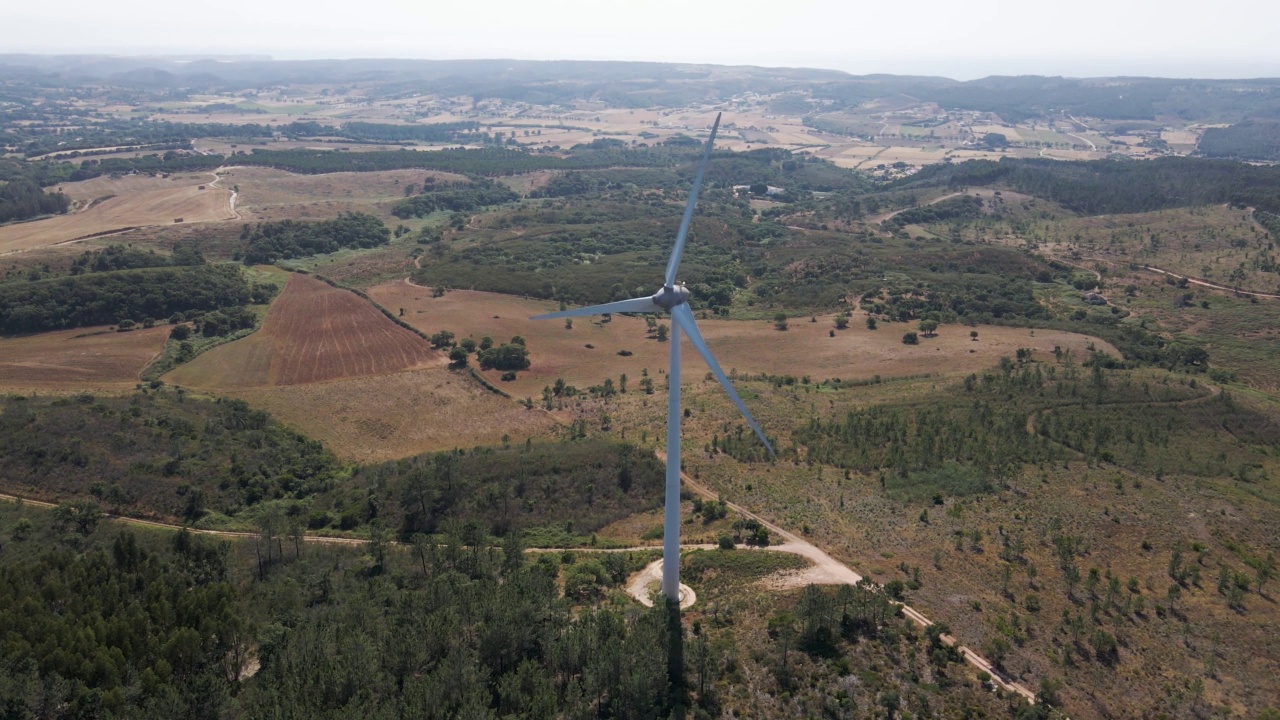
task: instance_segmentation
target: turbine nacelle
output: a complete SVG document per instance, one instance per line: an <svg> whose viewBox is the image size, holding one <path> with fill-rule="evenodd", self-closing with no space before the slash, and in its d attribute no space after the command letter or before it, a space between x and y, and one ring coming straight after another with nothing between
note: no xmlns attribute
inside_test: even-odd
<svg viewBox="0 0 1280 720"><path fill-rule="evenodd" d="M653 304L665 310L670 311L677 306L688 303L690 296L688 289L682 285L677 284L672 286L666 286L661 289L651 297Z"/></svg>

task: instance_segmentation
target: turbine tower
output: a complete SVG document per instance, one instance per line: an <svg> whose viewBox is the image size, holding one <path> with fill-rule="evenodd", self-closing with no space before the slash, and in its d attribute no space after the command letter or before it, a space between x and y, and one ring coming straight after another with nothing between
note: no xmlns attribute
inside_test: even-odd
<svg viewBox="0 0 1280 720"><path fill-rule="evenodd" d="M686 335L743 415L749 425L772 455L774 450L756 421L746 407L704 341L688 303L690 294L686 287L677 283L677 276L690 224L721 118L718 113L709 138L705 145L670 258L667 264L663 286L651 296L637 298L536 316L534 320L566 318L616 313L669 313L671 321L665 498L662 592L670 602L679 603L679 535L681 420L681 393L680 380L681 336Z"/></svg>

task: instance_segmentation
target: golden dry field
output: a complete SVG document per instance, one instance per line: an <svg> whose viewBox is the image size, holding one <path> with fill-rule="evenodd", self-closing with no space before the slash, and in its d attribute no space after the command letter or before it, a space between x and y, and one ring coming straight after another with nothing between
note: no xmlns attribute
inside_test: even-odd
<svg viewBox="0 0 1280 720"><path fill-rule="evenodd" d="M216 390L216 394L242 399L270 413L274 418L319 441L345 461L378 462L429 452L481 445L498 445L506 435L514 442L552 437L560 426L549 414L537 409L527 409L513 401L490 392L465 374L439 366L425 369L299 385L244 389Z"/></svg>
<svg viewBox="0 0 1280 720"><path fill-rule="evenodd" d="M437 182L465 182L465 178L454 174L422 170L402 170L371 172L351 172L305 175L267 168L249 167L226 167L218 171L223 187L238 187L237 208L247 220L260 221L287 219L327 219L347 211L361 211L390 216L375 206L380 203L390 203L405 197L405 188L412 184L420 188L425 178L434 177Z"/></svg>
<svg viewBox="0 0 1280 720"><path fill-rule="evenodd" d="M162 349L170 330L166 324L152 328L120 333L101 327L80 328L29 335L0 338L0 386L7 391L58 391L125 390L133 388L139 380L139 373Z"/></svg>
<svg viewBox="0 0 1280 720"><path fill-rule="evenodd" d="M853 318L849 327L830 338L834 316L792 318L788 331L777 331L771 321L699 320L699 328L726 372L801 376L810 375L815 382L831 378L858 379L929 374L965 374L993 366L1001 356L1013 356L1019 348L1032 348L1041 356L1051 354L1056 345L1083 358L1090 343L1102 351L1118 354L1110 345L1087 336L1057 331L978 326L979 340L971 341L968 326L942 326L937 337L922 339L918 346L903 345L903 332L916 329L914 325L883 323L877 331L866 330L861 313ZM575 318L572 329L566 329L563 321L530 321L529 316L557 309L555 304L500 294L455 290L433 299L430 290L399 281L370 288L369 296L395 314L403 307L405 320L428 334L448 329L460 338L489 336L498 344L518 335L527 339L532 367L510 383L498 382L498 372L488 373L490 379L516 396L538 398L543 387L560 378L579 387L594 385L626 373L633 388L646 368L654 378L668 365L668 345L648 337L644 319L617 315L607 324L590 318ZM687 343L682 357L684 377L691 380L702 377L707 367ZM620 357L621 350L634 354Z"/></svg>
<svg viewBox="0 0 1280 720"><path fill-rule="evenodd" d="M98 178L80 183L66 183L59 186L79 207L75 212L50 218L0 227L0 254L62 243L119 230L144 226L173 225L180 217L185 224L234 219L230 190L214 186L215 179L211 174L174 176L170 178L139 176L115 179Z"/></svg>

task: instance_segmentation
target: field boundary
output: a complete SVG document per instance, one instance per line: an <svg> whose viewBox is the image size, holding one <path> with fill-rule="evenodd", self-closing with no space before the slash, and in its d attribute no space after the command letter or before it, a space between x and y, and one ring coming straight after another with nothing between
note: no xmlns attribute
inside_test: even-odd
<svg viewBox="0 0 1280 720"><path fill-rule="evenodd" d="M164 369L157 374L150 372L168 352L171 339L167 339L161 351L139 371L139 379L144 382L156 381L165 374L197 358L210 350L228 343L248 337L261 329L263 318L259 318L254 326L223 337L199 349L193 356L183 363L177 363L170 367Z"/></svg>
<svg viewBox="0 0 1280 720"><path fill-rule="evenodd" d="M512 395L494 384L484 377L472 367L468 366L468 371L470 376L491 392L509 399L514 399Z"/></svg>
<svg viewBox="0 0 1280 720"><path fill-rule="evenodd" d="M424 332L404 321L373 299L363 291L343 284L326 276L303 269L295 269L281 268L286 271L311 276L337 289L348 291L369 302L391 321L400 327L413 333L424 340L430 341L430 337Z"/></svg>

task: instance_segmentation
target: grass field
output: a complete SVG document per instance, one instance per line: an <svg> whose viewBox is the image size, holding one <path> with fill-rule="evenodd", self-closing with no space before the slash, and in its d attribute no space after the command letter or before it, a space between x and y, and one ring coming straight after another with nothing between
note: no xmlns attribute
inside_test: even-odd
<svg viewBox="0 0 1280 720"><path fill-rule="evenodd" d="M815 382L831 378L855 379L904 376L930 373L961 374L992 366L1002 356L1013 356L1019 348L1034 348L1039 355L1051 354L1055 346L1073 350L1081 358L1092 341L1098 349L1116 353L1108 344L1077 334L1056 331L980 326L978 342L971 341L968 326L943 326L935 338L923 339L918 346L903 345L902 334L915 325L883 324L875 332L866 329L860 314L850 322L850 327L829 337L835 321L832 316L792 318L786 332L775 330L772 321L701 320L698 325L726 372L801 376L810 375ZM644 368L654 377L668 365L668 345L648 337L643 318L616 316L608 323L578 318L569 330L562 321L529 321L530 316L557 308L550 303L491 293L452 291L433 299L430 290L401 281L370 288L370 296L394 313L404 308L404 319L428 334L448 329L460 338L489 336L498 343L519 335L527 339L532 367L510 383L498 383L518 397L538 397L542 388L560 378L580 387L602 383L604 379L626 373L634 389ZM682 360L686 379L700 378L707 371L704 363L687 344ZM619 356L624 349L633 355Z"/></svg>
<svg viewBox="0 0 1280 720"><path fill-rule="evenodd" d="M115 389L131 389L139 380L139 372L163 347L170 330L167 324L153 328L120 333L102 327L82 328L0 339L0 386L6 390L71 391Z"/></svg>
<svg viewBox="0 0 1280 720"><path fill-rule="evenodd" d="M1259 268L1258 262L1274 252L1267 232L1254 222L1248 210L1231 209L1224 204L1127 215L1108 215L1067 220L1056 227L1055 233L1062 247L1047 248L1055 254L1074 253L1081 258L1096 258L1120 272L1129 262L1150 265L1182 275L1207 280L1216 284L1274 294L1280 286L1276 273Z"/></svg>
<svg viewBox="0 0 1280 720"><path fill-rule="evenodd" d="M268 311L261 330L245 338L213 349L164 376L164 381L195 390L244 399L311 437L322 441L337 454L349 460L382 461L430 451L501 442L504 435L521 440L551 436L558 424L544 412L528 410L489 391L464 374L446 368L447 361L418 336L394 324L367 301L308 276L294 275Z"/></svg>
<svg viewBox="0 0 1280 720"><path fill-rule="evenodd" d="M441 365L445 360L422 339L391 322L372 305L352 293L332 287L310 276L294 275L268 311L260 331L241 340L213 349L165 376L166 381L189 387L227 389L303 384L343 378L368 376Z"/></svg>
<svg viewBox="0 0 1280 720"><path fill-rule="evenodd" d="M171 225L180 217L184 223L197 223L231 219L230 190L212 186L213 176L187 176L166 179L133 177L114 180L101 178L80 183L67 183L60 186L80 208L75 212L46 219L0 227L0 254L51 245L111 231L142 226Z"/></svg>
<svg viewBox="0 0 1280 720"><path fill-rule="evenodd" d="M246 167L229 167L219 171L224 187L239 187L237 206L247 219L257 221L291 219L330 218L347 211L373 212L390 220L390 214L373 207L381 203L391 203L404 197L406 188L411 185L420 189L425 178L434 177L438 183L466 181L462 176L422 170L403 170L356 173L352 172L303 175L268 168Z"/></svg>
<svg viewBox="0 0 1280 720"><path fill-rule="evenodd" d="M429 452L481 445L500 445L505 435L515 442L552 437L559 431L559 424L544 411L527 409L485 389L464 374L440 367L298 385L214 391L218 394L243 399L255 407L268 411L274 418L319 441L338 456L350 461L379 462Z"/></svg>

